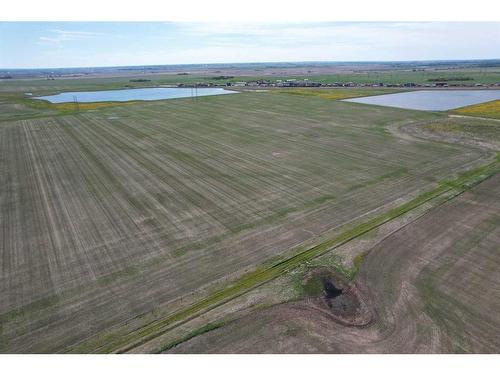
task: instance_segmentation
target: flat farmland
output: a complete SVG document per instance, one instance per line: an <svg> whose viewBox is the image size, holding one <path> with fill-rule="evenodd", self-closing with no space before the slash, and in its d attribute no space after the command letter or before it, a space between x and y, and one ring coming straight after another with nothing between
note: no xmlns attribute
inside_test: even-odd
<svg viewBox="0 0 500 375"><path fill-rule="evenodd" d="M228 283L249 270L286 254L304 243L309 243L330 230L407 199L466 169L482 164L492 155L479 148L400 136L389 128L420 121L436 120L445 115L337 102L314 97L269 93L245 93L230 95L135 104L64 114L43 113L20 120L0 119L0 201L1 253L0 296L0 352L94 351L111 338L132 331L157 315L169 314L212 289L218 283Z"/></svg>
<svg viewBox="0 0 500 375"><path fill-rule="evenodd" d="M181 353L497 353L500 345L499 327L500 291L499 285L500 273L500 175L496 174L470 190L436 208L390 235L371 249L362 264L357 282L373 312L373 321L364 327L355 327L339 324L304 301L293 302L273 306L229 323L223 327L188 340L173 348L170 352Z"/></svg>

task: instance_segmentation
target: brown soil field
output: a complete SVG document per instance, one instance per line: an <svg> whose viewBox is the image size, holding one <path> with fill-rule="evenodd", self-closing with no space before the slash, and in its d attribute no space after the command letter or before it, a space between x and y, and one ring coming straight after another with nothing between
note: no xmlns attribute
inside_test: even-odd
<svg viewBox="0 0 500 375"><path fill-rule="evenodd" d="M168 353L498 353L500 346L500 286L500 173L474 188L439 206L387 237L372 249L363 261L356 283L374 313L372 323L362 327L348 326L317 310L309 299L277 305L255 312L212 331L191 339L172 348Z"/></svg>
<svg viewBox="0 0 500 375"><path fill-rule="evenodd" d="M22 110L5 98L6 115L0 118L0 235L0 352L116 352L131 343L156 333L154 324L224 287L264 266L292 256L300 249L321 243L329 232L400 205L464 171L489 162L495 156L491 151L464 144L448 144L392 133L388 128L446 117L440 114L368 106L309 97L264 93L245 93L188 100L172 100L92 109L74 113L55 113L51 110Z"/></svg>

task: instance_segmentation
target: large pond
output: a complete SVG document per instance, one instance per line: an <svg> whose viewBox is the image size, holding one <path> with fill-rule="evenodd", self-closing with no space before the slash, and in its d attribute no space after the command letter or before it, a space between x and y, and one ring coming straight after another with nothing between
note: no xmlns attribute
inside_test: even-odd
<svg viewBox="0 0 500 375"><path fill-rule="evenodd" d="M238 93L235 91L231 91L220 88L199 88L195 89L187 88L143 88L139 89L108 90L102 91L70 92L65 92L55 95L37 97L34 99L43 99L55 103L72 102L76 100L79 102L97 102L116 101L121 102L126 101L141 100L148 101L189 97L231 94Z"/></svg>
<svg viewBox="0 0 500 375"><path fill-rule="evenodd" d="M500 90L421 90L415 91L365 97L346 99L345 101L360 103L411 109L434 111L442 111L480 103L498 99L500 99Z"/></svg>

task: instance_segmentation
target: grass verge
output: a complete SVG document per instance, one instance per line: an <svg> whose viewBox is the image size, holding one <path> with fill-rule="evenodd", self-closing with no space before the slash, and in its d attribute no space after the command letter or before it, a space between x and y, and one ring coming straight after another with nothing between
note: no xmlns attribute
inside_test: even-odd
<svg viewBox="0 0 500 375"><path fill-rule="evenodd" d="M200 335L211 331L221 327L225 324L221 322L216 323L209 323L197 329L190 332L186 335L179 339L168 343L160 347L157 352L159 353L171 349L176 346L195 337Z"/></svg>
<svg viewBox="0 0 500 375"><path fill-rule="evenodd" d="M285 89L273 90L270 92L277 93L305 96L315 96L320 97L324 99L331 100L338 100L352 98L357 97L378 95L394 93L403 91L404 90L390 89L364 88L358 89L347 88L331 89L306 89Z"/></svg>

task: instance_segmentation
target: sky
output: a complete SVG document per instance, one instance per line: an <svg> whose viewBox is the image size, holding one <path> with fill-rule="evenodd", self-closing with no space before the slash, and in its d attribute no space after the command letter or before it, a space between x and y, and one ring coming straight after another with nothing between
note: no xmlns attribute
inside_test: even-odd
<svg viewBox="0 0 500 375"><path fill-rule="evenodd" d="M309 61L394 61L419 60L487 59L500 58L500 23L474 22L388 22L384 23L354 22L276 23L261 24L257 23L115 22L0 22L0 68L46 68L210 63Z"/></svg>

